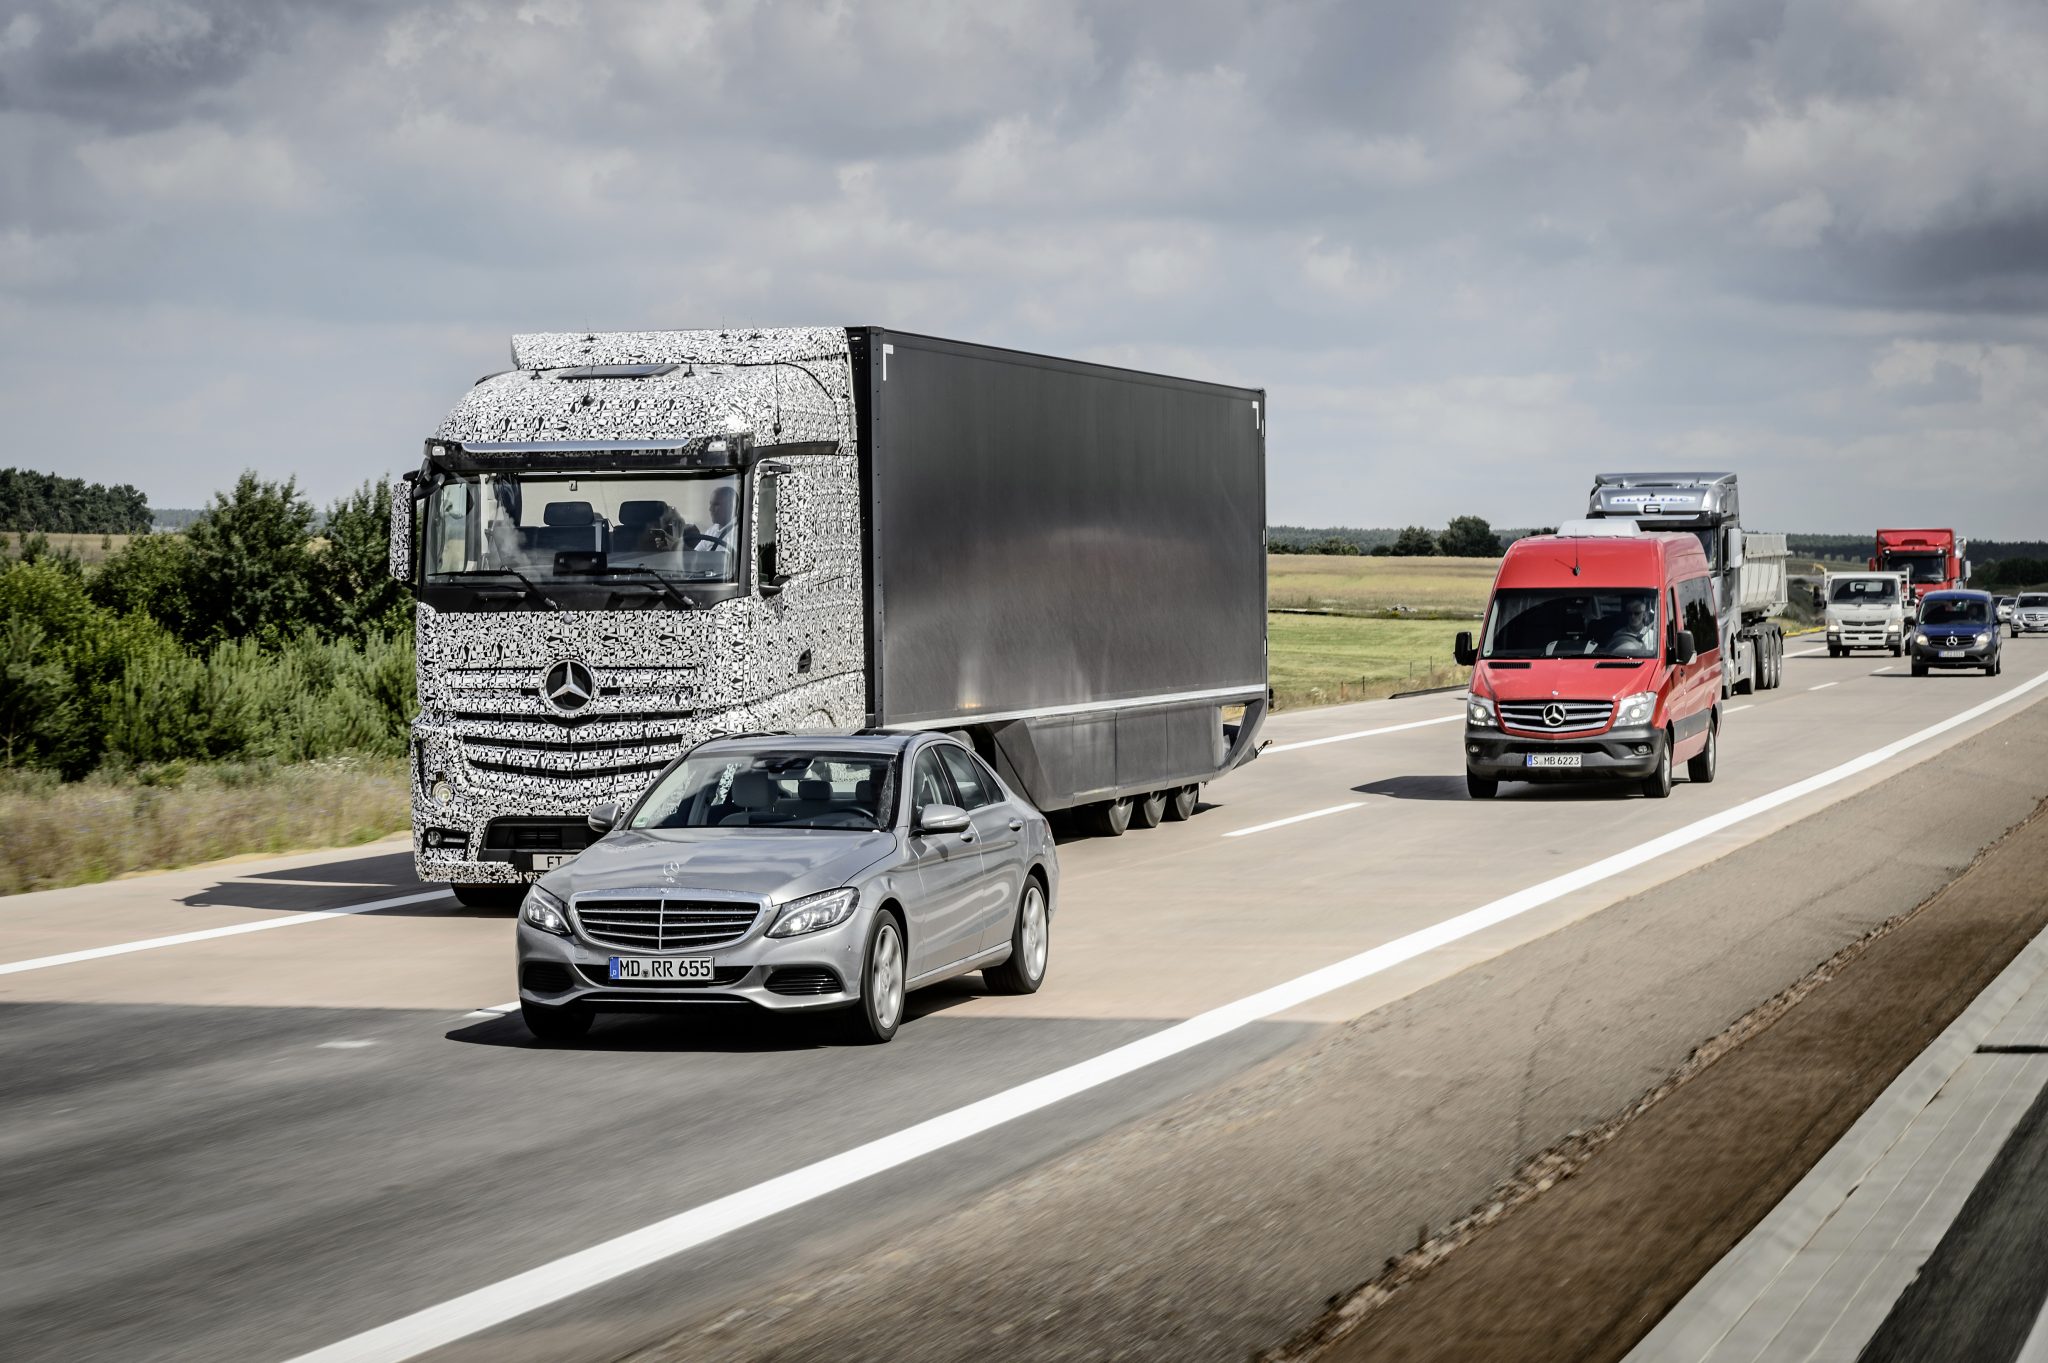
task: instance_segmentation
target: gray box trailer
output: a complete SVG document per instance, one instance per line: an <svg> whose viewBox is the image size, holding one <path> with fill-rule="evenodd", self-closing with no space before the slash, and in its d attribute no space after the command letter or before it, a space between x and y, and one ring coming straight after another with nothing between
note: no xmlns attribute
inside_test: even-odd
<svg viewBox="0 0 2048 1363"><path fill-rule="evenodd" d="M413 732L416 851L422 877L476 886L521 881L582 846L581 817L593 804L635 795L669 760L713 734L770 729L917 727L961 732L1017 790L1048 811L1085 806L1108 831L1192 806L1194 788L1251 758L1266 709L1264 392L872 328L519 335L512 370L481 379L436 431L393 521L392 567L417 590L421 713Z"/></svg>

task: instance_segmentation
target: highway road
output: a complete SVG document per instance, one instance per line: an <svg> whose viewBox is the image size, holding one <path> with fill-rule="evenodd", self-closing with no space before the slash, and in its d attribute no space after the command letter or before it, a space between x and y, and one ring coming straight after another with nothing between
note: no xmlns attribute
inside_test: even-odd
<svg viewBox="0 0 2048 1363"><path fill-rule="evenodd" d="M1426 1227L1460 1214L1525 1157L1627 1105L1723 1025L1951 878L2048 795L2048 641L2007 640L2005 675L1912 677L1890 657L1830 658L1795 640L1782 689L1729 702L1719 780L1654 802L1622 789L1510 787L1493 803L1464 797L1456 693L1280 715L1261 760L1207 790L1208 807L1189 823L1067 844L1048 986L1021 1000L958 985L921 995L893 1045L843 1049L815 1024L758 1018L607 1019L575 1050L537 1047L514 1016L510 915L469 910L416 881L399 846L255 861L0 900L0 1353L10 1359L402 1359L1238 1357L1280 1342Z"/></svg>

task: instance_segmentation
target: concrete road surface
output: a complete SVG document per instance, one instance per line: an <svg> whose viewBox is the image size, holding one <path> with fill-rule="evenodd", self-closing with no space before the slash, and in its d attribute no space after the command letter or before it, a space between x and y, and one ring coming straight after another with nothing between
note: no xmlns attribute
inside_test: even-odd
<svg viewBox="0 0 2048 1363"><path fill-rule="evenodd" d="M2048 794L2048 642L2012 640L2004 677L1911 677L1889 657L1791 656L1782 689L1729 702L1719 780L1654 802L1622 789L1510 787L1492 803L1464 798L1456 694L1278 716L1262 759L1207 790L1208 808L1188 823L1067 844L1048 986L1023 1000L956 985L913 997L913 1016L889 1047L841 1048L816 1024L752 1018L604 1019L580 1049L538 1048L514 1016L510 915L466 910L413 880L403 846L228 866L0 900L0 1353L10 1359L373 1358L605 1359L647 1348L664 1357L1241 1356L1296 1329L1422 1225L1462 1210L1522 1157L1628 1101L1708 1035L1894 910L1937 889ZM1301 1210L1374 1192L1309 1232ZM1260 1112L1258 1142L1244 1146L1226 1111ZM1296 1130L1270 1113L1323 1102Z"/></svg>

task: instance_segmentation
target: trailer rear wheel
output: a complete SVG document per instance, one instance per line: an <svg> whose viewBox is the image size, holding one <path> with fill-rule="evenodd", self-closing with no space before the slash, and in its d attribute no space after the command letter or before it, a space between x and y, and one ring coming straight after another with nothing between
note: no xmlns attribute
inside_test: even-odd
<svg viewBox="0 0 2048 1363"><path fill-rule="evenodd" d="M1184 821L1190 818L1195 811L1198 803L1199 789L1198 785L1186 785L1172 792L1168 800L1165 816L1168 821Z"/></svg>
<svg viewBox="0 0 2048 1363"><path fill-rule="evenodd" d="M1132 817L1132 802L1129 797L1093 804L1088 807L1089 819L1093 831L1101 836L1114 837L1121 836L1129 827Z"/></svg>
<svg viewBox="0 0 2048 1363"><path fill-rule="evenodd" d="M1132 823L1137 827L1147 829L1156 828L1163 819L1168 801L1168 792L1160 791L1136 797L1133 803Z"/></svg>

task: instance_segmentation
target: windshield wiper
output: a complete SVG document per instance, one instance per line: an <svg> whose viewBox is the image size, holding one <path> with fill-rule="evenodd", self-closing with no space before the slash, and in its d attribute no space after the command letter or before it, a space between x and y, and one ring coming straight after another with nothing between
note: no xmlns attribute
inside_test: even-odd
<svg viewBox="0 0 2048 1363"><path fill-rule="evenodd" d="M468 578L481 577L510 577L522 584L528 594L559 613L563 608L543 592L534 582L519 571L507 568L464 570L435 574L436 577Z"/></svg>
<svg viewBox="0 0 2048 1363"><path fill-rule="evenodd" d="M604 571L605 576L627 573L645 574L659 583L665 594L686 609L694 610L698 608L697 603L672 580L657 570L643 565L621 565L607 567Z"/></svg>

